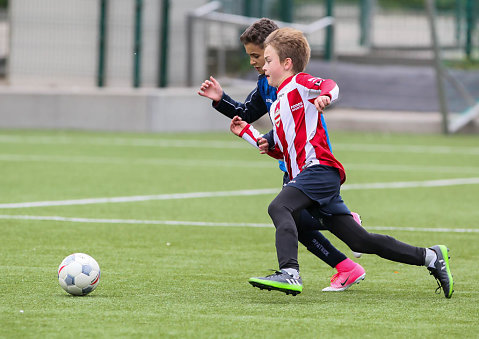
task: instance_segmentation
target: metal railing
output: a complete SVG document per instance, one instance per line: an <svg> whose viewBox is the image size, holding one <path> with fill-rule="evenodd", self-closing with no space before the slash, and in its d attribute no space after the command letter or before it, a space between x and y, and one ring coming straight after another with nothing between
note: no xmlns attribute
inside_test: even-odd
<svg viewBox="0 0 479 339"><path fill-rule="evenodd" d="M437 14L436 13L436 0L425 0L425 5L431 33L431 46L434 56L434 65L436 76L436 85L439 102L439 109L442 116L442 128L444 134L455 133L459 131L472 121L476 119L479 115L479 103L468 91L463 84L455 79L443 65L440 46L438 38L436 23ZM453 118L450 114L448 104L446 98L446 92L444 84L445 80L449 83L465 101L469 107L466 111Z"/></svg>
<svg viewBox="0 0 479 339"><path fill-rule="evenodd" d="M222 5L217 1L213 1L196 9L187 14L187 42L186 51L187 55L186 76L186 84L193 87L193 78L189 75L193 74L193 62L195 54L194 41L195 23L200 21L214 23L228 24L243 28L247 27L259 19L259 18L230 14L218 12ZM330 16L326 16L309 24L290 23L279 21L275 21L279 27L292 27L301 31L307 36L327 28L332 28L327 30L325 48L328 52L330 59L334 54L333 42L334 40L334 18ZM218 50L219 69L224 69L225 57L225 51L220 47Z"/></svg>

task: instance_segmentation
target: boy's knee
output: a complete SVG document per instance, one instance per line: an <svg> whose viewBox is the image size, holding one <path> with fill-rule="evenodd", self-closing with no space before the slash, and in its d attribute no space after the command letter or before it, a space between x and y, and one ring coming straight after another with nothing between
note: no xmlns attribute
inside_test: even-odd
<svg viewBox="0 0 479 339"><path fill-rule="evenodd" d="M270 216L272 218L282 213L285 208L282 204L280 204L274 200L269 204L268 209L268 213Z"/></svg>

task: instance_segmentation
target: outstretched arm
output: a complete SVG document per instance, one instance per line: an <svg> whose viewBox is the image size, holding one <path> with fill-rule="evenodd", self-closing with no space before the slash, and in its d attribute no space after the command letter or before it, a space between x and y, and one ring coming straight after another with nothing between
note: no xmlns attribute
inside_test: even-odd
<svg viewBox="0 0 479 339"><path fill-rule="evenodd" d="M230 131L234 134L240 137L242 137L242 133L246 126L247 128L248 124L248 123L242 120L241 117L237 116L234 116L230 124Z"/></svg>
<svg viewBox="0 0 479 339"><path fill-rule="evenodd" d="M252 123L268 112L268 108L257 87L247 96L244 103L236 101L226 94L216 79L211 76L209 80L205 80L200 87L198 94L212 100L212 105L217 111L230 118L237 116L241 117L245 122Z"/></svg>
<svg viewBox="0 0 479 339"><path fill-rule="evenodd" d="M268 140L262 136L260 132L256 130L253 126L247 123L237 116L235 116L232 120L230 125L230 129L232 133L244 139L254 147L259 149L261 154L267 154L274 158L279 159L283 159L283 155L278 148L270 148Z"/></svg>
<svg viewBox="0 0 479 339"><path fill-rule="evenodd" d="M235 116L232 120L230 125L230 129L232 133L242 138L256 148L259 148L258 141L261 137L261 133L252 126L244 121L239 116Z"/></svg>
<svg viewBox="0 0 479 339"><path fill-rule="evenodd" d="M319 113L323 113L324 109L333 102L337 100L339 95L339 88L335 81L331 79L324 79L317 77L304 73L297 75L296 81L301 85L309 89L311 97L309 99L310 102L314 104Z"/></svg>
<svg viewBox="0 0 479 339"><path fill-rule="evenodd" d="M200 87L198 94L201 96L207 97L215 102L217 102L221 100L223 94L223 90L221 86L217 80L212 76L211 75L209 80L205 80Z"/></svg>

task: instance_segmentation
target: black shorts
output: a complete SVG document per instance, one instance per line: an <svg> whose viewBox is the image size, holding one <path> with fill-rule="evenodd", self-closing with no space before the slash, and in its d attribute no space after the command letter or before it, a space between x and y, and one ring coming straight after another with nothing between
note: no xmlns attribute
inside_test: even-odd
<svg viewBox="0 0 479 339"><path fill-rule="evenodd" d="M284 186L294 187L300 190L319 205L314 208L308 208L311 214L321 216L328 216L342 214L352 214L340 196L340 185L341 187L339 171L334 167L322 165L314 165L306 168L292 180L284 184Z"/></svg>

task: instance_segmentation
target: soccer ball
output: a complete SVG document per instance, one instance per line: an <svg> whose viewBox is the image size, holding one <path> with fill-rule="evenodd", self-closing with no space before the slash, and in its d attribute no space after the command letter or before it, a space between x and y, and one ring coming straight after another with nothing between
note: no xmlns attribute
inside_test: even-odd
<svg viewBox="0 0 479 339"><path fill-rule="evenodd" d="M85 295L93 291L98 286L100 279L100 269L98 264L95 259L88 255L83 253L75 253L66 257L61 263L58 268L58 280L61 287L67 292L73 295Z"/></svg>

